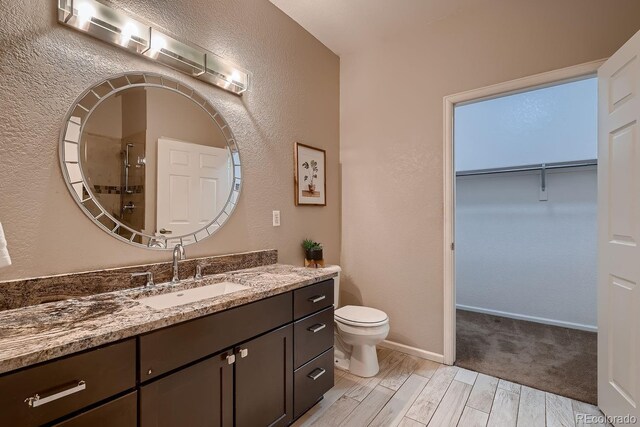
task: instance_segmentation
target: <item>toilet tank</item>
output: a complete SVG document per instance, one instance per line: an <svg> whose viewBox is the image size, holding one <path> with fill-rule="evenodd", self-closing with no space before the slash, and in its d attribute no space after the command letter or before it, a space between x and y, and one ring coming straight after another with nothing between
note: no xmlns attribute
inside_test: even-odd
<svg viewBox="0 0 640 427"><path fill-rule="evenodd" d="M333 278L334 280L334 307L336 310L339 306L339 299L340 281L341 267L336 265L332 265L325 267L325 270L338 273L338 276Z"/></svg>

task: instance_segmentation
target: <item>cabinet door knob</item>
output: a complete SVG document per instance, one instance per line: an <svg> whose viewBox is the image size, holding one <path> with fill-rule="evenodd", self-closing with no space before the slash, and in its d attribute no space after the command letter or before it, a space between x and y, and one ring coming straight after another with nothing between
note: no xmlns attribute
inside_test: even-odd
<svg viewBox="0 0 640 427"><path fill-rule="evenodd" d="M316 303L321 301L325 299L326 299L326 295L318 295L320 296L315 296L308 299L308 301L313 302L311 303Z"/></svg>
<svg viewBox="0 0 640 427"><path fill-rule="evenodd" d="M243 358L247 357L249 353L248 350L249 349L243 348L239 350L240 357Z"/></svg>
<svg viewBox="0 0 640 427"><path fill-rule="evenodd" d="M235 354L229 354L225 356L228 364L230 365L234 363L236 359Z"/></svg>
<svg viewBox="0 0 640 427"><path fill-rule="evenodd" d="M308 331L315 333L316 333L326 328L326 324L315 324L308 328Z"/></svg>
<svg viewBox="0 0 640 427"><path fill-rule="evenodd" d="M308 377L309 378L315 381L316 380L326 373L326 370L321 368L317 368L309 374L307 375Z"/></svg>

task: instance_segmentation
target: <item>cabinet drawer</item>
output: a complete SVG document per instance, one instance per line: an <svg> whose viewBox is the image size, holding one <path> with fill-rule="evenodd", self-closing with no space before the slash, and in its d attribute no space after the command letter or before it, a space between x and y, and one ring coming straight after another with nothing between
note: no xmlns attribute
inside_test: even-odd
<svg viewBox="0 0 640 427"><path fill-rule="evenodd" d="M294 291L294 318L298 319L320 310L326 307L332 306L334 301L334 282L332 278Z"/></svg>
<svg viewBox="0 0 640 427"><path fill-rule="evenodd" d="M194 361L219 352L238 343L283 325L292 321L292 293L283 294L207 316L146 334L139 337L140 381L145 381Z"/></svg>
<svg viewBox="0 0 640 427"><path fill-rule="evenodd" d="M0 377L0 412L4 424L19 426L34 426L46 423L121 392L135 387L136 365L136 348L134 339L125 341L43 364Z"/></svg>
<svg viewBox="0 0 640 427"><path fill-rule="evenodd" d="M133 392L76 416L65 421L54 425L54 427L86 427L90 426L111 427L137 427L137 392Z"/></svg>
<svg viewBox="0 0 640 427"><path fill-rule="evenodd" d="M294 418L297 418L310 408L329 390L334 386L333 347L315 359L295 371L294 376Z"/></svg>
<svg viewBox="0 0 640 427"><path fill-rule="evenodd" d="M298 321L294 323L294 365L296 369L329 348L333 346L334 336L334 328L333 324L334 318L334 314L333 305L318 313Z"/></svg>

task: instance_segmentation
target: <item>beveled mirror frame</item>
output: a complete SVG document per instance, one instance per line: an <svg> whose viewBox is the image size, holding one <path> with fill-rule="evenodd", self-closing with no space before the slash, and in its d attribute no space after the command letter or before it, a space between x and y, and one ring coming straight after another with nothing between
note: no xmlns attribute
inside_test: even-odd
<svg viewBox="0 0 640 427"><path fill-rule="evenodd" d="M86 89L74 102L66 115L59 142L59 156L63 177L72 196L83 212L100 228L117 239L138 247L162 250L172 250L174 244L181 243L185 245L198 242L212 235L219 230L233 212L238 202L241 189L241 164L239 150L232 132L228 124L219 112L198 92L184 83L163 75L147 72L128 72L109 77ZM211 222L195 232L190 234L173 237L155 236L142 233L122 223L102 207L90 186L81 166L81 137L87 120L102 101L117 93L133 87L153 87L167 89L189 98L207 113L224 134L233 164L233 172L231 190L225 206ZM131 238L126 238L117 233L121 228L132 233ZM139 235L141 243L134 241Z"/></svg>

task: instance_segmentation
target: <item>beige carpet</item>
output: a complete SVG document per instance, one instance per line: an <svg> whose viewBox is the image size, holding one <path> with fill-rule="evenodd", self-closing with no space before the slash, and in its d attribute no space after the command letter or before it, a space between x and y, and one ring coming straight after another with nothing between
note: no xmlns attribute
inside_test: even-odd
<svg viewBox="0 0 640 427"><path fill-rule="evenodd" d="M457 320L456 365L462 367L535 388L593 404L597 402L597 333L576 330L466 311L457 310Z"/></svg>

